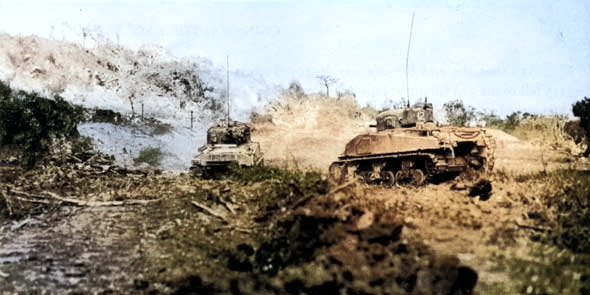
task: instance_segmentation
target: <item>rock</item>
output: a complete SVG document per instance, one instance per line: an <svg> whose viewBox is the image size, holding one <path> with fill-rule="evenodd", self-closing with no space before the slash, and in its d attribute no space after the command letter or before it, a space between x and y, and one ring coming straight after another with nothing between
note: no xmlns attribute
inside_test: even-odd
<svg viewBox="0 0 590 295"><path fill-rule="evenodd" d="M460 181L456 181L458 182L454 182L451 186L451 189L454 190L464 190L466 189L466 185L462 182Z"/></svg>
<svg viewBox="0 0 590 295"><path fill-rule="evenodd" d="M375 217L373 213L369 211L367 211L359 218L356 224L357 229L361 230L365 229L369 227L373 224Z"/></svg>

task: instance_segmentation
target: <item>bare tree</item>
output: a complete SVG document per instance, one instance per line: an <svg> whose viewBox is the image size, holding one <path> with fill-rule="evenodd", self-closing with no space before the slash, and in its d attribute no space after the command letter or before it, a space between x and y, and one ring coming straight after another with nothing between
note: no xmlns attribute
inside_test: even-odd
<svg viewBox="0 0 590 295"><path fill-rule="evenodd" d="M128 96L129 103L130 102L132 114L132 117L135 117L134 101L136 98L136 97L134 92L132 93Z"/></svg>
<svg viewBox="0 0 590 295"><path fill-rule="evenodd" d="M320 80L320 84L325 87L326 87L326 96L329 97L329 86L337 82L338 80L338 79L329 75L319 75L315 77Z"/></svg>

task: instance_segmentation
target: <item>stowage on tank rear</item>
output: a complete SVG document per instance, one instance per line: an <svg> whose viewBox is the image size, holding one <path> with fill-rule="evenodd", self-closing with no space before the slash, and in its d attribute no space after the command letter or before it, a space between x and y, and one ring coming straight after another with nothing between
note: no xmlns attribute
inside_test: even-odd
<svg viewBox="0 0 590 295"><path fill-rule="evenodd" d="M347 143L344 152L329 168L332 181L342 183L354 179L366 183L380 183L388 185L421 185L427 180L437 176L450 176L468 173L477 175L484 174L492 170L494 165L495 141L483 128L460 127L446 126L442 127L434 124L432 114L432 105L425 103L402 110L390 110L382 113L377 116L376 132L358 135Z"/></svg>

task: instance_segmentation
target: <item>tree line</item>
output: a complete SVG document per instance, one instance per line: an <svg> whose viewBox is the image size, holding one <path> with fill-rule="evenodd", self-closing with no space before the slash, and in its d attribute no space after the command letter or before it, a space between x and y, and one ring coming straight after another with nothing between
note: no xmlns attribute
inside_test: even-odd
<svg viewBox="0 0 590 295"><path fill-rule="evenodd" d="M472 123L477 122L487 127L496 128L509 132L514 130L521 122L525 120L538 118L538 115L526 112L516 111L502 118L493 112L477 111L474 107L464 104L462 100L457 99L448 102L442 105L447 118L447 123L454 126L467 126ZM590 153L590 97L586 97L572 104L572 114L580 119L566 123L564 131L572 137L576 143L585 142L587 147L584 155L589 157Z"/></svg>

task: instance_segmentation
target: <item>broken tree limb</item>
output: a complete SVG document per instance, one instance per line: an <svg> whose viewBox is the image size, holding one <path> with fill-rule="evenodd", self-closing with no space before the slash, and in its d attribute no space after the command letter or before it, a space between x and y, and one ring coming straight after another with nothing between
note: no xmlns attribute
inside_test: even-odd
<svg viewBox="0 0 590 295"><path fill-rule="evenodd" d="M343 189L353 185L356 183L354 180L352 180L344 183L330 190L328 194L334 194Z"/></svg>
<svg viewBox="0 0 590 295"><path fill-rule="evenodd" d="M228 202L224 200L220 197L219 199L218 197L218 202L220 203L233 214L237 214L236 213L235 209L233 209L233 205L232 207Z"/></svg>
<svg viewBox="0 0 590 295"><path fill-rule="evenodd" d="M222 220L229 223L227 219L222 215L216 212L212 209L206 206L195 201L191 201L191 205L192 204L196 207L204 211L209 214Z"/></svg>
<svg viewBox="0 0 590 295"><path fill-rule="evenodd" d="M529 225L519 224L516 220L515 223L517 226L517 227L525 229L530 229L535 231L544 232L549 232L553 231L549 228L543 227L531 226Z"/></svg>
<svg viewBox="0 0 590 295"><path fill-rule="evenodd" d="M64 197L52 192L46 191L41 192L41 194L34 194L16 190L10 189L7 194L15 194L14 199L15 198L21 201L39 203L58 203L75 206L84 207L97 207L114 206L137 205L144 205L162 200L161 198L148 200L135 200L113 201L92 201L82 200Z"/></svg>

